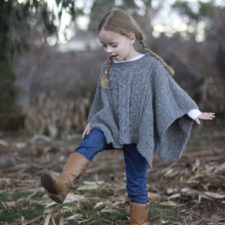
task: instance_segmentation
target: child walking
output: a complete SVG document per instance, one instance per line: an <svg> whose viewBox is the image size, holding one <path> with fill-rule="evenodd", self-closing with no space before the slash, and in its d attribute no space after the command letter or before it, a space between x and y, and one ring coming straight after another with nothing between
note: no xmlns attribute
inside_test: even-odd
<svg viewBox="0 0 225 225"><path fill-rule="evenodd" d="M148 206L147 177L147 169L152 166L153 155L158 154L165 159L175 161L180 159L189 137L194 120L198 125L201 120L211 120L215 117L213 113L201 112L196 104L180 86L172 79L173 69L166 64L162 58L150 50L143 40L143 36L139 28L133 18L123 10L117 9L113 9L104 16L100 22L98 29L98 37L105 51L109 57L107 61L102 64L98 81L95 95L88 118L88 122L84 130L81 143L70 156L61 174L57 175L51 172L46 172L42 175L41 180L42 185L48 192L50 197L55 201L59 203L63 202L72 185L84 172L96 154L104 150L115 148L123 151L124 156L127 180L127 192L130 199L130 220L132 225L142 225L147 224ZM146 52L143 54L137 51L134 46L135 42L141 45Z"/></svg>

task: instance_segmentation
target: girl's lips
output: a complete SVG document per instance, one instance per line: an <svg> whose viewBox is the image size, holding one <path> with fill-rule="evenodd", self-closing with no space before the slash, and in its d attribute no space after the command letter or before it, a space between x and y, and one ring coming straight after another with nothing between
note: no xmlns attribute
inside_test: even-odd
<svg viewBox="0 0 225 225"><path fill-rule="evenodd" d="M118 56L116 55L111 55L110 58L112 59L114 59Z"/></svg>

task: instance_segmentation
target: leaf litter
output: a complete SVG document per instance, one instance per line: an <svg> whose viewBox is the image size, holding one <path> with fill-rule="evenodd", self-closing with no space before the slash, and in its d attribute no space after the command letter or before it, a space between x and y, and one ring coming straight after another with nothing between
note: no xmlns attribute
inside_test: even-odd
<svg viewBox="0 0 225 225"><path fill-rule="evenodd" d="M77 140L72 141L54 140L44 136L35 135L34 137L26 138L22 141L10 138L0 140L0 169L0 224L9 225L24 224L65 225L69 224L102 225L129 225L129 202L126 193L124 166L123 157L120 151L106 151L96 156L89 169L80 180L80 185L73 188L63 204L57 204L50 200L46 192L40 186L40 175L45 168L57 171L61 170L68 156L77 144ZM150 202L149 217L151 225L167 224L172 225L225 225L225 155L224 151L225 141L225 129L212 132L206 129L200 132L197 130L192 137L187 150L180 161L170 164L155 157L154 166L149 173L148 189Z"/></svg>

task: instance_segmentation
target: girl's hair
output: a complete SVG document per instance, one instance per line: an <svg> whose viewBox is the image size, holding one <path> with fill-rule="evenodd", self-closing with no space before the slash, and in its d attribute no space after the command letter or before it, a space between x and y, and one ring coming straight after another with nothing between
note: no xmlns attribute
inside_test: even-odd
<svg viewBox="0 0 225 225"><path fill-rule="evenodd" d="M98 33L100 33L102 29L103 30L109 31L113 32L118 33L129 38L131 34L134 34L136 39L138 42L146 52L148 52L154 57L161 62L168 72L172 75L174 74L174 70L167 64L165 62L159 55L154 52L148 47L144 41L144 39L139 27L133 18L128 14L124 11L120 9L114 9L109 12L105 14L105 15L100 22L98 28ZM109 88L107 76L111 66L112 60L109 58L101 80L101 86L104 88Z"/></svg>

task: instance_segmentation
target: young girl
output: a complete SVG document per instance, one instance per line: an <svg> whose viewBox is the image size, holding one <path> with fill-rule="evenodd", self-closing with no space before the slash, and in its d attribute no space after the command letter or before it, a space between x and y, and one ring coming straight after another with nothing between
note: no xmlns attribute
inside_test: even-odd
<svg viewBox="0 0 225 225"><path fill-rule="evenodd" d="M127 190L130 201L130 217L132 225L142 225L147 223L148 203L148 197L146 185L147 179L147 169L152 166L152 160L155 153L165 159L174 161L180 159L190 134L193 121L199 124L201 120L212 120L214 117L214 113L204 113L200 112L195 102L188 96L184 90L179 87L172 77L173 69L166 64L163 59L149 49L144 42L142 34L132 17L125 12L119 9L114 9L106 14L101 21L98 28L98 33L99 39L105 51L110 58L102 64L98 81L95 95L89 115L88 122L84 130L81 143L71 155L61 174L57 175L51 172L47 172L42 175L41 180L43 187L49 192L49 196L58 203L62 203L74 181L78 179L83 172L87 169L88 165L95 155L101 151L114 148L123 150L124 156L127 180ZM134 48L134 43L138 43L142 46L146 53L142 54Z"/></svg>

